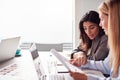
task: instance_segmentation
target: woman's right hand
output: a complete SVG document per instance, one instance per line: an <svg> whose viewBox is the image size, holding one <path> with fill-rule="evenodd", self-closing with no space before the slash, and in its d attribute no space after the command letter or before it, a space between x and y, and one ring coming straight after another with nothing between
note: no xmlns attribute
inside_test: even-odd
<svg viewBox="0 0 120 80"><path fill-rule="evenodd" d="M70 63L78 67L87 63L87 58L85 54L83 53L85 52L76 52L78 53L74 53L73 57L74 58L70 60Z"/></svg>

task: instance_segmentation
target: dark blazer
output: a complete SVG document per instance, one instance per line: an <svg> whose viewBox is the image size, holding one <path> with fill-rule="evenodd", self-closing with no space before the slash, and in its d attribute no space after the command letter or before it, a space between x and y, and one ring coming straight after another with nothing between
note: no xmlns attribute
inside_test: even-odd
<svg viewBox="0 0 120 80"><path fill-rule="evenodd" d="M87 55L87 53L84 54L86 54L88 59L92 60L96 60L96 61L100 60L104 60L108 55L109 51L107 43L108 43L108 37L105 35L101 36L102 37L98 36L92 41L91 52L90 50L90 55ZM81 51L81 49L77 48L79 49L75 49L71 56L72 59L74 53Z"/></svg>

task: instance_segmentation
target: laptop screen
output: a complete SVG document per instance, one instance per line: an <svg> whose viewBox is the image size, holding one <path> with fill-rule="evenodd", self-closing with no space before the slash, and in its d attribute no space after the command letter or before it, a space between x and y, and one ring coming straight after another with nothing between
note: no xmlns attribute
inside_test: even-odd
<svg viewBox="0 0 120 80"><path fill-rule="evenodd" d="M9 38L1 40L0 47L0 62L2 62L14 57L15 57L16 51L18 47L19 43L20 37L11 37L13 38Z"/></svg>
<svg viewBox="0 0 120 80"><path fill-rule="evenodd" d="M39 56L36 46L36 44L33 44L30 49L30 50L34 64L35 68L39 78L40 79L42 75L42 70L40 69L41 67Z"/></svg>

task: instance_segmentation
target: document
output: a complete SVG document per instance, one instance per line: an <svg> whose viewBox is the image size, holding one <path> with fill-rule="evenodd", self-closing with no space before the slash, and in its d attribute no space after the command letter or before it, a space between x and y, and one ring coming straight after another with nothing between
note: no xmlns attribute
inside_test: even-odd
<svg viewBox="0 0 120 80"><path fill-rule="evenodd" d="M59 60L68 70L69 71L74 71L82 73L84 73L82 70L75 66L69 63L69 60L59 53L54 49L50 49L52 50L50 52L59 59Z"/></svg>
<svg viewBox="0 0 120 80"><path fill-rule="evenodd" d="M59 53L54 49L50 49L52 50L50 52L59 59L59 61L69 70L67 71L71 71L83 73L87 73L87 75L96 76L100 77L104 77L102 73L102 72L94 70L85 69L83 70L71 64L70 64L69 60Z"/></svg>

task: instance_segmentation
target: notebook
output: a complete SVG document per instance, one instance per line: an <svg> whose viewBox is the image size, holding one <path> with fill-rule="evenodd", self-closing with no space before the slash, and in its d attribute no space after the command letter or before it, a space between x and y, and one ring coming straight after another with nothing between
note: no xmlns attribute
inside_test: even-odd
<svg viewBox="0 0 120 80"><path fill-rule="evenodd" d="M9 38L1 40L0 45L0 62L2 62L12 58L15 56L17 48L18 48L20 37L11 37L13 38Z"/></svg>

